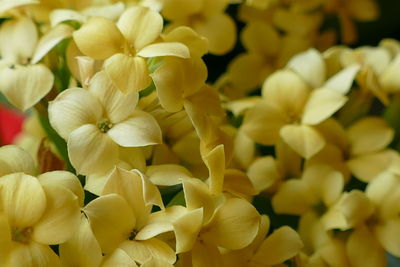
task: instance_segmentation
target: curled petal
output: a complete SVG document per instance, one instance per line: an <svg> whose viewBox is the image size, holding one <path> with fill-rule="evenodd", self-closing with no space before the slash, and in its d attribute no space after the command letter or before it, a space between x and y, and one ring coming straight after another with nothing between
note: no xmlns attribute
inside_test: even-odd
<svg viewBox="0 0 400 267"><path fill-rule="evenodd" d="M34 54L31 61L32 64L36 64L38 62L53 48L63 40L67 38L71 37L74 29L71 27L65 24L60 24L55 27L48 32L40 39L38 43Z"/></svg>
<svg viewBox="0 0 400 267"><path fill-rule="evenodd" d="M189 58L190 56L190 52L187 46L181 43L175 42L163 42L161 43L156 43L148 45L141 49L137 54L139 56L147 58L153 57L168 56L175 56L181 58Z"/></svg>

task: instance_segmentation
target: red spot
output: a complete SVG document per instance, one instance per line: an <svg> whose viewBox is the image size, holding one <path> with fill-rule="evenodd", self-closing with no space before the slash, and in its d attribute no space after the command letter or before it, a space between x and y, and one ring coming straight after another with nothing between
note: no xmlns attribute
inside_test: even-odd
<svg viewBox="0 0 400 267"><path fill-rule="evenodd" d="M8 108L4 105L0 104L0 144L3 145L11 144L18 133L20 133L22 129L22 124L25 118L23 114L9 108Z"/></svg>

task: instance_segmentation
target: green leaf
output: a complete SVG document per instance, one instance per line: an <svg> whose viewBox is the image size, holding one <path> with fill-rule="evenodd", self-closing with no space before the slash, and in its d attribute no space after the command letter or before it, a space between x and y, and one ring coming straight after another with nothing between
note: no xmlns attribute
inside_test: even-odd
<svg viewBox="0 0 400 267"><path fill-rule="evenodd" d="M186 206L185 198L183 189L182 191L178 192L172 199L168 204L167 207L175 206L179 205L182 206Z"/></svg>

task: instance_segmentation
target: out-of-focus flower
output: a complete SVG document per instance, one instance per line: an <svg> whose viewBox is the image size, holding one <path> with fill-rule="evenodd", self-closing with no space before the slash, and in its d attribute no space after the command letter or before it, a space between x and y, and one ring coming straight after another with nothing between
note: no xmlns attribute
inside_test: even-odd
<svg viewBox="0 0 400 267"><path fill-rule="evenodd" d="M22 114L16 112L11 109L8 108L4 105L0 104L0 145L5 145L13 143L14 140L21 131L22 129L22 124L25 118Z"/></svg>
<svg viewBox="0 0 400 267"><path fill-rule="evenodd" d="M171 21L171 25L169 25L167 31L181 25L185 25L191 27L199 34L207 38L209 42L209 49L211 54L221 55L230 51L236 43L236 27L234 22L231 17L224 13L224 11L228 4L228 0L215 0L211 1L207 0L193 0L189 1L175 0L166 0L163 4L162 14L166 19ZM178 5L181 8L177 8Z"/></svg>

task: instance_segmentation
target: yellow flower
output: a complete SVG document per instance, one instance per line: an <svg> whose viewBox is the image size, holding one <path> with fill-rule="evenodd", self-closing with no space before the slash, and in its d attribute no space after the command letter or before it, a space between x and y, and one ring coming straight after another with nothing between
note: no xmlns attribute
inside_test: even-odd
<svg viewBox="0 0 400 267"><path fill-rule="evenodd" d="M0 185L1 191L0 195L2 206L1 231L2 241L1 245L2 257L2 263L9 261L10 266L60 266L59 258L51 249L48 245L53 245L62 243L67 241L78 227L80 214L79 209L78 197L68 188L70 184L72 189L76 183L80 186L77 177L72 174L65 172L45 173L37 178L23 173L15 173L4 176L0 178ZM65 180L65 186L60 182ZM55 178L49 180L48 177Z"/></svg>
<svg viewBox="0 0 400 267"><path fill-rule="evenodd" d="M49 104L49 118L52 126L68 143L69 156L73 165L79 173L85 174L102 173L108 171L117 163L119 152L118 147L138 147L162 143L161 131L155 119L147 113L136 109L136 104L138 100L138 92L133 92L124 96L111 82L103 71L96 74L92 79L88 89L76 88L68 89L58 95L56 99Z"/></svg>
<svg viewBox="0 0 400 267"><path fill-rule="evenodd" d="M198 179L193 178L191 179L186 179L182 181L185 195L186 204L186 208L181 206L173 206L162 211L150 214L148 225L140 231L137 236L138 239L146 239L167 232L174 231L176 242L176 252L180 254L180 262L183 264L193 264L193 266L212 266L217 264L221 265L223 260L221 253L217 247L233 250L241 249L249 245L257 235L260 224L260 216L253 206L245 200L237 198L230 198L226 199L220 195L212 195L207 185Z"/></svg>
<svg viewBox="0 0 400 267"><path fill-rule="evenodd" d="M303 246L303 244L297 232L287 226L280 227L267 237L266 236L269 230L270 224L270 220L266 215L262 215L261 218L259 231L255 239L250 245L243 249L231 251L223 255L224 262L224 266L240 267L251 266L274 266L282 263L298 254Z"/></svg>
<svg viewBox="0 0 400 267"><path fill-rule="evenodd" d="M154 205L164 209L160 193L156 187L143 175L137 171L127 171L119 168L115 168L104 186L101 196L92 201L83 208L83 212L88 218L91 230L83 219L81 226L83 228L79 236L75 237L75 240L67 246L61 246L65 259L73 258L80 246L93 247L98 251L97 245L92 236L97 240L102 252L107 256L104 261L108 264L116 258L123 257L122 254L132 259L139 264L143 264L150 260L160 261L165 266L170 266L175 262L176 258L174 251L164 242L156 238L149 238L137 239L138 234L147 224L150 213ZM93 244L85 244L84 236L88 236ZM85 256L80 259L88 261L88 257ZM150 259L153 257L157 259Z"/></svg>
<svg viewBox="0 0 400 267"><path fill-rule="evenodd" d="M172 29L178 26L185 25L191 27L199 34L207 38L209 42L209 49L211 54L221 55L230 51L236 43L236 27L234 22L231 17L224 13L223 13L228 4L228 0L216 0L212 1L204 0L192 0L188 1L176 0L166 0L163 4L162 14L166 19L171 21L173 23L167 27L168 29Z"/></svg>
<svg viewBox="0 0 400 267"><path fill-rule="evenodd" d="M60 25L45 34L38 41L38 35L35 23L29 17L21 17L19 18L14 18L2 24L0 30L0 53L1 57L0 64L0 80L2 80L0 87L0 91L6 96L9 101L19 109L24 111L31 107L41 100L51 89L53 85L54 77L51 71L43 64L37 64L51 49L64 39L70 37L72 33L72 28L66 25Z"/></svg>
<svg viewBox="0 0 400 267"><path fill-rule="evenodd" d="M308 159L320 151L325 145L325 140L315 127L330 117L346 103L347 99L345 95L350 89L353 79L359 68L357 65L351 66L331 77L326 81L324 61L320 53L311 49L306 52L299 54L287 64L290 69L277 71L264 82L262 93L263 100L246 113L242 127L245 133L257 142L266 145L275 145L281 137L293 150Z"/></svg>
<svg viewBox="0 0 400 267"><path fill-rule="evenodd" d="M150 78L147 64L145 58L164 56L175 56L183 58L190 58L189 49L181 43L175 42L157 42L163 28L163 19L159 13L152 11L145 7L137 6L128 9L121 15L116 25L112 20L102 17L94 17L90 19L77 31L73 35L74 39L79 49L86 55L97 60L105 60L104 65L104 69L116 87L124 93L128 93L145 89L150 83Z"/></svg>

